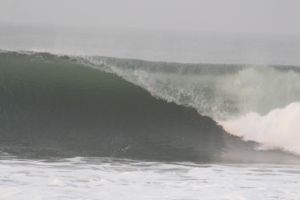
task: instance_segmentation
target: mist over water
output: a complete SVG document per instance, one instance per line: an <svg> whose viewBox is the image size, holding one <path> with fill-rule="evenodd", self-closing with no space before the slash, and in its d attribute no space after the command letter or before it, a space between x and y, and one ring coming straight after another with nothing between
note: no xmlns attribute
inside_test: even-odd
<svg viewBox="0 0 300 200"><path fill-rule="evenodd" d="M271 65L271 64L300 65L299 53L300 39L297 35L288 34L246 33L233 33L206 31L167 30L128 28L109 28L105 27L89 28L78 28L66 26L24 24L12 23L0 23L0 35L1 49L42 51L60 54L105 56L140 59L146 60L191 63L215 63L222 64L227 63Z"/></svg>

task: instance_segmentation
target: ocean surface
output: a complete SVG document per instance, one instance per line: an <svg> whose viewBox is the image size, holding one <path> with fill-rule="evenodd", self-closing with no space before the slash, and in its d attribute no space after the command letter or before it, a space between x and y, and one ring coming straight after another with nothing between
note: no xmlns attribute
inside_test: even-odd
<svg viewBox="0 0 300 200"><path fill-rule="evenodd" d="M146 51L145 44L120 43L120 48L114 52L117 40L108 44L97 41L91 46L93 39L80 35L75 42L75 35L68 43L64 34L56 34L56 44L65 44L64 48L53 46L53 33L37 35L32 31L11 27L0 31L0 144L0 199L10 200L31 199L76 199L80 200L113 199L207 199L241 200L274 199L298 200L300 195L300 155L300 124L300 63L297 56L297 42L291 44L290 40L268 41L262 44L263 38L255 38L257 51L268 53L254 59L253 49L246 48L250 42L240 43L235 51L228 47L218 48L219 43L215 41L214 52L207 50L208 42L202 47L198 46L190 49L183 45L173 47L188 50L175 60L176 53L155 45ZM286 55L277 49L277 44L287 49ZM101 43L106 52L98 51ZM89 38L85 43L78 38ZM207 52L197 57L197 52ZM178 39L169 40L169 45ZM132 41L138 41L134 35ZM159 53L155 49L162 49ZM202 40L197 40L199 45ZM133 52L139 52L134 56Z"/></svg>
<svg viewBox="0 0 300 200"><path fill-rule="evenodd" d="M0 199L24 200L25 199L42 200L46 199L85 200L112 199L163 199L170 200L178 199L233 200L239 200L258 199L271 200L276 199L295 200L299 199L300 193L299 179L300 175L299 165L233 164L198 164L186 162L151 162L121 159L103 158L87 158L77 157L69 159L53 160L33 160L19 159L5 156L1 158L0 163L1 174L0 175Z"/></svg>

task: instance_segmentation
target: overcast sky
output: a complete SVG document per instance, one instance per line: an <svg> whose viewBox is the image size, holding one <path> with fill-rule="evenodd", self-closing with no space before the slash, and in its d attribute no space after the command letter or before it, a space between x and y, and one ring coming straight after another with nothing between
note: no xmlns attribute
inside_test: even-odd
<svg viewBox="0 0 300 200"><path fill-rule="evenodd" d="M120 28L153 29L160 30L165 29L189 31L193 30L221 32L287 33L300 34L300 0L0 0L0 22L13 23L46 24L69 26L87 26L100 28L107 27Z"/></svg>

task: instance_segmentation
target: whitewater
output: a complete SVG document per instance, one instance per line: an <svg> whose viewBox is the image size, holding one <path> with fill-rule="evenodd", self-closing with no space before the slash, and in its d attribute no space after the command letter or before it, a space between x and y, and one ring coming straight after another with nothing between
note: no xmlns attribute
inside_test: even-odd
<svg viewBox="0 0 300 200"><path fill-rule="evenodd" d="M295 165L290 166L282 165L245 165L241 164L231 165L210 164L178 163L151 162L128 160L119 160L108 158L74 158L48 161L42 160L22 160L14 158L6 159L2 157L0 161L0 168L2 173L0 175L0 200L21 200L26 199L41 200L45 199L86 200L111 199L176 199L235 200L276 199L297 200L299 197L299 166Z"/></svg>

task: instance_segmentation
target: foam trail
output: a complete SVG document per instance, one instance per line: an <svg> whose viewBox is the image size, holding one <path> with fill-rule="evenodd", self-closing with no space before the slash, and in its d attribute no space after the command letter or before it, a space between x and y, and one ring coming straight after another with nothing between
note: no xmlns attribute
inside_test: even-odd
<svg viewBox="0 0 300 200"><path fill-rule="evenodd" d="M297 154L300 154L300 122L300 102L294 102L283 108L273 110L267 114L263 116L253 112L242 116L237 118L219 122L228 133L241 137L247 141L253 141L257 142L261 144L261 148L266 149L272 149L277 148Z"/></svg>

